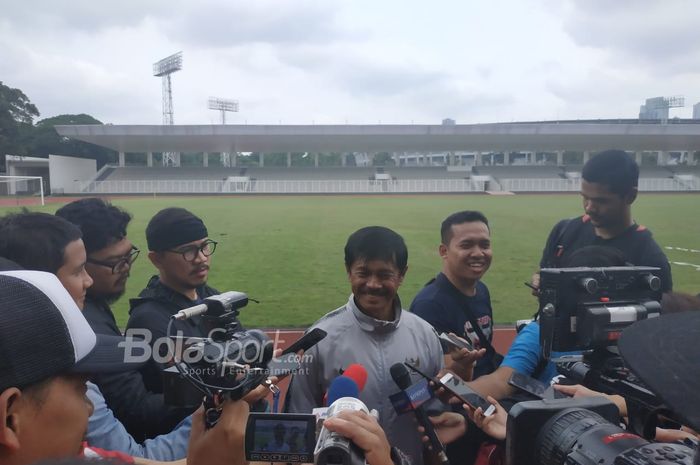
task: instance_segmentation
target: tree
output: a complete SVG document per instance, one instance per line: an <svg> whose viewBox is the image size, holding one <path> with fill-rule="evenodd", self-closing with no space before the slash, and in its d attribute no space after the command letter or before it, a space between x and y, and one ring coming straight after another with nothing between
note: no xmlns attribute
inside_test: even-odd
<svg viewBox="0 0 700 465"><path fill-rule="evenodd" d="M88 114L64 114L40 120L23 142L30 154L39 157L46 157L50 154L95 159L99 168L109 162L117 160L117 153L112 150L92 144L59 136L54 127L56 125L78 125L103 124L98 120Z"/></svg>
<svg viewBox="0 0 700 465"><path fill-rule="evenodd" d="M4 85L0 80L0 160L4 167L4 159L6 154L26 155L26 148L22 146L20 139L24 137L31 130L34 117L39 116L39 110L31 103L29 99L21 90Z"/></svg>

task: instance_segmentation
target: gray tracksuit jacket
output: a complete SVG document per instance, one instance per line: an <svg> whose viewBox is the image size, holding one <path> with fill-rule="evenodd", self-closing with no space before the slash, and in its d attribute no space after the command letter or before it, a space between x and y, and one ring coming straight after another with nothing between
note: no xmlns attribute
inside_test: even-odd
<svg viewBox="0 0 700 465"><path fill-rule="evenodd" d="M399 391L390 374L390 367L397 362L410 362L429 375L436 375L444 363L440 342L434 329L422 319L402 309L397 297L395 304L395 317L393 321L379 321L361 312L356 305L351 294L347 304L327 314L315 323L309 330L318 327L326 331L329 335L304 355L301 369L292 378L286 400L285 411L297 413L310 413L313 408L323 406L323 398L331 382L339 375L341 370L354 363L362 364L368 372L367 382L359 397L370 409L376 409L379 413L379 422L392 445L397 447L410 456L414 464L422 464L422 446L412 413L398 417L389 399L390 395ZM413 381L417 382L420 378L412 373Z"/></svg>

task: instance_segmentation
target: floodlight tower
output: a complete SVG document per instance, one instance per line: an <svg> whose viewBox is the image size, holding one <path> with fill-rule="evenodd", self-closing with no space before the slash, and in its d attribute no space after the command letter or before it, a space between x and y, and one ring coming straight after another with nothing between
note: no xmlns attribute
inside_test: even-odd
<svg viewBox="0 0 700 465"><path fill-rule="evenodd" d="M171 74L182 69L182 52L178 52L159 61L153 64L153 75L162 78L162 96L163 118L163 125L174 125L174 119L171 82ZM178 166L180 161L176 159L176 154L172 152L163 152L163 165L167 166L171 165Z"/></svg>
<svg viewBox="0 0 700 465"><path fill-rule="evenodd" d="M220 111L221 115L221 121L222 125L226 124L226 112L238 112L239 108L239 103L235 100L210 97L208 101L208 108L214 110ZM221 161L223 167L231 167L230 154L226 152L221 152Z"/></svg>

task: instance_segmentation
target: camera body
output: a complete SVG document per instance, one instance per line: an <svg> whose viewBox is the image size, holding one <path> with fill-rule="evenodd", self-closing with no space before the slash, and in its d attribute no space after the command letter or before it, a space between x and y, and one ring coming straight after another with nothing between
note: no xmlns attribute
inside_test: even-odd
<svg viewBox="0 0 700 465"><path fill-rule="evenodd" d="M568 351L597 349L615 345L622 330L634 322L659 315L661 298L660 279L654 274L660 270L654 267L628 267L588 268L547 268L540 270L539 316L540 330L540 340L544 356L548 359L552 351Z"/></svg>
<svg viewBox="0 0 700 465"><path fill-rule="evenodd" d="M236 400L240 398L263 382L267 376L267 367L273 355L273 344L264 332L257 330L241 330L237 318L241 310L250 300L244 292L230 291L217 295L208 297L201 304L182 310L172 317L167 333L170 337L171 321L187 319L199 315L209 331L209 338L174 339L173 366L163 372L165 400L168 404L186 406L200 404L203 395L210 401L215 398L224 397Z"/></svg>
<svg viewBox="0 0 700 465"><path fill-rule="evenodd" d="M364 452L349 439L322 426L324 420L335 416L344 411L360 411L370 413L363 402L353 397L341 397L333 402L331 406L319 413L319 418L314 414L262 413L250 413L246 430L245 450L247 460L254 461L293 463L314 463L318 465L366 465Z"/></svg>

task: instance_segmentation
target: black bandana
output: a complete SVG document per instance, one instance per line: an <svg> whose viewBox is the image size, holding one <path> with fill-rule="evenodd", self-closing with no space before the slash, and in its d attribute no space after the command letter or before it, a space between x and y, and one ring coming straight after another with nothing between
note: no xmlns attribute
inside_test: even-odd
<svg viewBox="0 0 700 465"><path fill-rule="evenodd" d="M150 251L163 251L168 250L183 244L203 239L208 237L208 231L202 220L194 216L182 218L175 222L161 225L147 232L147 243Z"/></svg>

